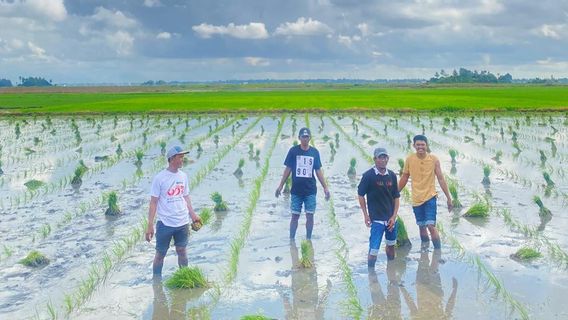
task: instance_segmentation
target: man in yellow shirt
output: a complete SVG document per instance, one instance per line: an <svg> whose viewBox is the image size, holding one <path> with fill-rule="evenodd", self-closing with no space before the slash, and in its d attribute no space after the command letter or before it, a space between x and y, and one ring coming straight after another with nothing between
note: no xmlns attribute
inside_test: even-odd
<svg viewBox="0 0 568 320"><path fill-rule="evenodd" d="M427 152L428 148L428 139L423 135L416 135L413 139L413 143L416 153L412 154L407 157L399 183L399 191L405 187L410 176L411 182L412 205L418 227L419 225L420 235L423 246L428 246L430 239L428 233L429 232L435 250L441 247L440 237L436 225L436 220L437 208L436 203L437 195L434 176L436 177L441 188L446 196L448 209L450 212L452 208L451 198L448 189L438 158L434 155Z"/></svg>

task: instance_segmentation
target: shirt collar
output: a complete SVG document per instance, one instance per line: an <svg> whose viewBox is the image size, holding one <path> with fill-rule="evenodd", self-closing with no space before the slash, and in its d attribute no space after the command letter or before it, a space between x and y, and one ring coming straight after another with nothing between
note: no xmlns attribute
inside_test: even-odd
<svg viewBox="0 0 568 320"><path fill-rule="evenodd" d="M386 169L384 174L381 174L379 170L375 167L377 166L374 166L372 167L375 173L375 175L379 175L386 176L390 173L388 173L388 169Z"/></svg>

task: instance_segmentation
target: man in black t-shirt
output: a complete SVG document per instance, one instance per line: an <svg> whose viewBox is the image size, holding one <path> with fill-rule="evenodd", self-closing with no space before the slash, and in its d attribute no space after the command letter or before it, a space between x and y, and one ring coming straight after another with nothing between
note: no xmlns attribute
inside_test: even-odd
<svg viewBox="0 0 568 320"><path fill-rule="evenodd" d="M285 167L281 181L275 193L276 198L280 195L283 187L289 175L292 173L291 204L291 212L292 214L289 233L290 239L294 239L298 225L298 221L302 210L302 204L306 215L306 238L311 239L313 228L313 217L316 207L316 198L317 188L314 173L314 171L324 190L326 201L330 196L321 167L321 162L319 152L316 148L309 145L311 134L309 128L301 128L298 136L300 144L291 148L288 153L284 163Z"/></svg>
<svg viewBox="0 0 568 320"><path fill-rule="evenodd" d="M396 174L392 171L386 168L389 158L386 148L375 148L374 155L375 166L364 173L358 188L359 203L363 213L366 226L371 228L370 232L368 262L369 267L374 268L383 235L385 233L386 243L386 255L389 260L394 259L395 254L394 245L396 244L397 228L396 222L400 195L398 190L398 186Z"/></svg>

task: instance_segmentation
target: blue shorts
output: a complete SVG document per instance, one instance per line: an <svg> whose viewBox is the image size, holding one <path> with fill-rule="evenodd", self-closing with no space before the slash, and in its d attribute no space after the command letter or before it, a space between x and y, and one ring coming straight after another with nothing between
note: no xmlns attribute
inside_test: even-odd
<svg viewBox="0 0 568 320"><path fill-rule="evenodd" d="M373 221L371 225L369 243L369 255L377 256L379 251L383 235L385 235L386 243L387 246L392 246L396 244L397 233L398 225L398 221L396 222L394 227L392 231L388 230L386 225L387 221L383 223Z"/></svg>
<svg viewBox="0 0 568 320"><path fill-rule="evenodd" d="M421 227L429 225L436 225L437 203L437 197L435 196L418 206L412 208L415 216L417 225Z"/></svg>
<svg viewBox="0 0 568 320"><path fill-rule="evenodd" d="M177 247L183 247L187 246L188 242L189 230L189 224L184 225L179 227L170 227L165 225L160 221L158 221L156 227L156 249L161 255L165 256L169 248L172 237L174 240L174 245Z"/></svg>
<svg viewBox="0 0 568 320"><path fill-rule="evenodd" d="M309 195L303 196L292 194L291 197L291 210L292 214L300 214L302 210L302 203L307 214L314 214L316 209L316 194Z"/></svg>

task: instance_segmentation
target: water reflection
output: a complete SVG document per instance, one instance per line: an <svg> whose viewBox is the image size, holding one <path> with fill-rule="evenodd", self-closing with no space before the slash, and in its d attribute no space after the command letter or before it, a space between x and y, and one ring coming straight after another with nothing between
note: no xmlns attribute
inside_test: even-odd
<svg viewBox="0 0 568 320"><path fill-rule="evenodd" d="M432 255L432 261L430 261L429 252L422 251L417 270L416 279L416 302L404 287L400 287L404 298L410 310L411 317L415 319L451 319L455 303L457 292L457 280L452 277L452 291L444 307L444 296L440 274L438 269L441 258L441 250L435 249Z"/></svg>
<svg viewBox="0 0 568 320"><path fill-rule="evenodd" d="M304 320L317 319L324 319L324 311L327 298L331 288L331 282L328 278L325 288L320 295L318 286L317 271L315 265L310 268L303 268L300 264L299 253L295 241L290 241L290 252L292 260L291 276L292 294L291 302L289 295L281 292L286 315L286 319L300 319ZM313 250L310 258L312 262L314 261ZM312 242L308 240L310 245L313 248Z"/></svg>
<svg viewBox="0 0 568 320"><path fill-rule="evenodd" d="M150 319L157 320L168 319L172 320L183 319L187 319L192 310L188 310L187 305L190 300L196 299L204 293L206 289L201 288L197 289L174 289L169 291L170 301L169 301L164 289L161 276L155 276L153 279L153 288L154 296L152 312L152 318Z"/></svg>

